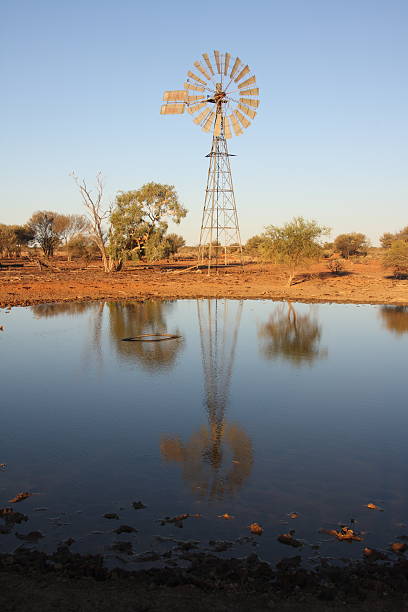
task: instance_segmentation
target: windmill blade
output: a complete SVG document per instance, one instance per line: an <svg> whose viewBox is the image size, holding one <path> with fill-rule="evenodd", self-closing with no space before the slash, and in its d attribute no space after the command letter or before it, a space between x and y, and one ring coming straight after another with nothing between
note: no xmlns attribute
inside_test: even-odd
<svg viewBox="0 0 408 612"><path fill-rule="evenodd" d="M250 122L240 111L236 110L235 109L234 113L238 118L241 123L244 127L245 128L249 127L251 124Z"/></svg>
<svg viewBox="0 0 408 612"><path fill-rule="evenodd" d="M217 113L216 116L214 131L214 135L218 137L221 133L222 121L222 117L221 113Z"/></svg>
<svg viewBox="0 0 408 612"><path fill-rule="evenodd" d="M225 116L224 115L223 120L224 134L226 139L230 139L232 136L231 132L228 118Z"/></svg>
<svg viewBox="0 0 408 612"><path fill-rule="evenodd" d="M191 78L198 82L204 84L202 85L207 85L206 81L205 81L199 77L194 73L192 71L188 71L187 75Z"/></svg>
<svg viewBox="0 0 408 612"><path fill-rule="evenodd" d="M192 106L188 106L187 109L190 114L193 114L199 110L207 106L207 102L201 102L203 103L196 104Z"/></svg>
<svg viewBox="0 0 408 612"><path fill-rule="evenodd" d="M206 97L202 95L196 95L198 96L192 95L193 96L186 95L185 101L188 103L196 102L205 100L203 99ZM186 92L185 92L186 94L188 93Z"/></svg>
<svg viewBox="0 0 408 612"><path fill-rule="evenodd" d="M239 109L243 111L246 115L253 119L254 119L257 113L256 112L240 103L239 102L238 107Z"/></svg>
<svg viewBox="0 0 408 612"><path fill-rule="evenodd" d="M259 107L259 100L257 100L249 98L243 98L241 97L239 98L240 102L241 102L245 104L256 108Z"/></svg>
<svg viewBox="0 0 408 612"><path fill-rule="evenodd" d="M211 112L209 116L206 120L202 127L204 132L205 131L208 132L211 128L216 114L215 112Z"/></svg>
<svg viewBox="0 0 408 612"><path fill-rule="evenodd" d="M238 75L234 80L236 83L247 74L250 72L250 69L248 65L246 65L241 71Z"/></svg>
<svg viewBox="0 0 408 612"><path fill-rule="evenodd" d="M160 114L182 114L184 113L185 105L183 104L165 104L161 106Z"/></svg>
<svg viewBox="0 0 408 612"><path fill-rule="evenodd" d="M163 95L163 101L170 102L180 101L181 102L186 100L186 96L187 92L184 90L174 90L172 91L165 91Z"/></svg>
<svg viewBox="0 0 408 612"><path fill-rule="evenodd" d="M237 57L235 60L233 67L230 74L230 75L231 80L234 76L238 68L241 63L241 60Z"/></svg>
<svg viewBox="0 0 408 612"><path fill-rule="evenodd" d="M208 81L211 77L210 76L198 61L196 61L195 63L194 61L194 65Z"/></svg>
<svg viewBox="0 0 408 612"><path fill-rule="evenodd" d="M253 89L246 90L244 91L240 91L240 95L254 95L258 96L259 94L259 88L255 88Z"/></svg>
<svg viewBox="0 0 408 612"><path fill-rule="evenodd" d="M190 89L196 91L203 92L205 91L205 87L188 83L184 83L184 88L186 89Z"/></svg>
<svg viewBox="0 0 408 612"><path fill-rule="evenodd" d="M198 116L193 119L194 123L198 125L209 115L210 111L208 108L205 108Z"/></svg>
<svg viewBox="0 0 408 612"><path fill-rule="evenodd" d="M220 54L218 50L214 50L214 55L217 68L218 73L221 74L220 56Z"/></svg>
<svg viewBox="0 0 408 612"><path fill-rule="evenodd" d="M215 75L214 74L214 73L209 57L207 53L203 53L202 55L207 66L210 72L211 76Z"/></svg>
<svg viewBox="0 0 408 612"><path fill-rule="evenodd" d="M257 77L253 76L239 84L238 87L240 89L247 86L252 85L256 83L256 78Z"/></svg>
<svg viewBox="0 0 408 612"><path fill-rule="evenodd" d="M243 131L237 120L237 119L234 114L232 114L228 117L231 121L235 135L237 136L243 133Z"/></svg>
<svg viewBox="0 0 408 612"><path fill-rule="evenodd" d="M227 52L225 55L224 73L225 76L227 76L228 72L228 70L230 62L231 54Z"/></svg>

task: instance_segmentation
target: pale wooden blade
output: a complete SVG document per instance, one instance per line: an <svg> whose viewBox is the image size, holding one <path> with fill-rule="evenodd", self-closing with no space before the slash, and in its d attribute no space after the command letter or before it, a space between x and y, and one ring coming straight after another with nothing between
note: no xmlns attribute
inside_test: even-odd
<svg viewBox="0 0 408 612"><path fill-rule="evenodd" d="M252 85L256 83L256 78L257 77L253 76L238 85L238 87L239 89Z"/></svg>
<svg viewBox="0 0 408 612"><path fill-rule="evenodd" d="M188 83L184 83L184 88L189 90L200 91L198 92L203 92L205 91L205 87Z"/></svg>
<svg viewBox="0 0 408 612"><path fill-rule="evenodd" d="M253 119L254 119L257 113L256 112L240 103L238 104L238 108L242 110L245 114Z"/></svg>
<svg viewBox="0 0 408 612"><path fill-rule="evenodd" d="M224 135L226 139L230 139L232 136L231 132L228 118L225 115L223 118Z"/></svg>
<svg viewBox="0 0 408 612"><path fill-rule="evenodd" d="M214 135L218 137L221 133L222 120L222 116L221 113L217 113L216 116L214 131Z"/></svg>
<svg viewBox="0 0 408 612"><path fill-rule="evenodd" d="M201 95L193 95L191 96L187 95L185 99L186 102L188 103L192 103L202 101L204 100L205 96Z"/></svg>
<svg viewBox="0 0 408 612"><path fill-rule="evenodd" d="M186 93L188 93L184 90L174 90L172 91L165 91L163 95L163 101L170 102L180 101L185 101L186 99Z"/></svg>
<svg viewBox="0 0 408 612"><path fill-rule="evenodd" d="M250 122L240 111L236 110L235 109L234 113L238 118L241 123L244 127L245 128L250 127L248 126L252 124Z"/></svg>
<svg viewBox="0 0 408 612"><path fill-rule="evenodd" d="M237 77L233 81L237 83L240 80L247 74L250 72L250 69L248 65L246 65L239 73Z"/></svg>
<svg viewBox="0 0 408 612"><path fill-rule="evenodd" d="M241 102L247 105L257 108L259 105L259 100L257 100L249 98L243 98L241 97L239 98L240 102Z"/></svg>
<svg viewBox="0 0 408 612"><path fill-rule="evenodd" d="M240 95L254 95L258 96L259 94L259 88L255 88L253 89L246 90L244 91L240 91Z"/></svg>
<svg viewBox="0 0 408 612"><path fill-rule="evenodd" d="M227 52L225 55L225 56L224 75L227 76L230 62L231 54Z"/></svg>
<svg viewBox="0 0 408 612"><path fill-rule="evenodd" d="M214 50L214 55L217 68L218 73L221 74L220 56L220 54L218 50Z"/></svg>
<svg viewBox="0 0 408 612"><path fill-rule="evenodd" d="M185 105L183 104L165 104L161 106L160 114L180 114L184 113Z"/></svg>
<svg viewBox="0 0 408 612"><path fill-rule="evenodd" d="M237 57L235 60L233 67L231 71L230 76L231 80L233 78L235 74L238 69L239 65L241 64L241 60Z"/></svg>
<svg viewBox="0 0 408 612"><path fill-rule="evenodd" d="M208 108L205 108L198 116L193 119L194 123L198 125L209 115L210 111Z"/></svg>
<svg viewBox="0 0 408 612"><path fill-rule="evenodd" d="M207 106L207 102L201 102L203 103L196 104L192 106L188 106L187 109L190 114L193 114L199 110Z"/></svg>
<svg viewBox="0 0 408 612"><path fill-rule="evenodd" d="M208 81L211 77L198 61L194 62L194 65Z"/></svg>
<svg viewBox="0 0 408 612"><path fill-rule="evenodd" d="M211 112L209 116L204 123L202 127L203 131L207 131L206 132L210 131L211 128L214 122L215 117L216 113L215 112Z"/></svg>
<svg viewBox="0 0 408 612"><path fill-rule="evenodd" d="M198 76L194 73L192 71L188 71L188 73L187 73L189 77L194 79L196 81L205 85L207 85L206 81L205 81Z"/></svg>
<svg viewBox="0 0 408 612"><path fill-rule="evenodd" d="M205 62L209 70L211 75L212 75L213 77L214 73L209 57L207 53L203 53L205 54L202 54Z"/></svg>
<svg viewBox="0 0 408 612"><path fill-rule="evenodd" d="M237 119L234 114L232 114L228 117L231 121L235 135L237 136L243 133L242 129L237 120Z"/></svg>

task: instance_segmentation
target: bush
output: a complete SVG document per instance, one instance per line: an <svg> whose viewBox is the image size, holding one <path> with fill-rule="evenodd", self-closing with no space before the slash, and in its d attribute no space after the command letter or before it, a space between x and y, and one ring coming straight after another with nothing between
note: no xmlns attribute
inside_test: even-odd
<svg viewBox="0 0 408 612"><path fill-rule="evenodd" d="M403 240L399 240L392 243L390 248L383 258L383 265L387 268L392 268L393 274L396 278L402 278L408 276L408 243Z"/></svg>
<svg viewBox="0 0 408 612"><path fill-rule="evenodd" d="M367 238L363 233L355 233L344 234L338 235L334 242L334 248L343 258L347 259L353 255L361 255L365 256L368 253L369 243Z"/></svg>

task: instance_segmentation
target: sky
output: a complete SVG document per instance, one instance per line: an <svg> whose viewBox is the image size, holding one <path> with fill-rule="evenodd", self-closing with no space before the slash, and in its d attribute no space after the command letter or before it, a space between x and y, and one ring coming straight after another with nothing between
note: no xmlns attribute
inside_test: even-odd
<svg viewBox="0 0 408 612"><path fill-rule="evenodd" d="M0 27L1 124L0 151L0 223L25 223L35 210L53 210L67 214L84 212L71 171L92 185L99 170L104 174L106 201L113 201L117 192L135 189L150 181L174 185L188 214L179 226L170 226L190 244L198 243L211 137L192 122L190 115L159 115L163 90L181 89L187 73L203 52L226 51L248 63L257 77L261 103L257 117L243 135L229 141L237 206L243 242L269 225L280 225L299 215L332 228L332 238L343 232L364 232L375 246L384 231L394 232L408 224L407 144L408 140L408 0L264 0L203 3L180 0L146 2L125 0L3 0Z"/></svg>

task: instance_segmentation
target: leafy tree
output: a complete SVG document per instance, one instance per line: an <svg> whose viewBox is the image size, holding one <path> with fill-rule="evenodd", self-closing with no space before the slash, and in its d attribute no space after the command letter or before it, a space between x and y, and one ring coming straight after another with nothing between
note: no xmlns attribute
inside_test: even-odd
<svg viewBox="0 0 408 612"><path fill-rule="evenodd" d="M395 277L404 277L408 275L408 243L403 240L398 240L393 242L391 246L387 251L383 258L383 265L387 268L392 268Z"/></svg>
<svg viewBox="0 0 408 612"><path fill-rule="evenodd" d="M52 257L55 249L60 243L64 232L68 224L68 217L51 211L38 211L33 214L27 224L29 231L31 231L34 237L32 241L40 246L46 258Z"/></svg>
<svg viewBox="0 0 408 612"><path fill-rule="evenodd" d="M261 244L264 239L264 237L260 235L255 235L248 239L246 243L244 248L246 253L256 254L258 251Z"/></svg>
<svg viewBox="0 0 408 612"><path fill-rule="evenodd" d="M34 237L33 233L25 226L0 224L0 255L10 257L19 257L21 253L21 247L28 244Z"/></svg>
<svg viewBox="0 0 408 612"><path fill-rule="evenodd" d="M330 229L319 225L313 220L306 220L302 217L298 217L287 223L282 227L268 226L262 236L263 239L259 247L260 253L264 259L280 263L286 264L288 268L288 285L291 285L297 269L300 265L308 261L318 258L322 250L321 241L323 236L329 234Z"/></svg>
<svg viewBox="0 0 408 612"><path fill-rule="evenodd" d="M70 249L70 245L73 239L79 236L88 230L90 225L88 219L84 215L74 214L66 215L67 224L61 235L61 239L64 241L65 247L67 251L67 258L69 262L71 260L72 254Z"/></svg>
<svg viewBox="0 0 408 612"><path fill-rule="evenodd" d="M399 231L393 234L388 232L384 233L380 238L380 242L382 247L387 249L391 247L392 243L398 240L401 240L408 243L408 225Z"/></svg>
<svg viewBox="0 0 408 612"><path fill-rule="evenodd" d="M166 234L165 239L167 245L169 256L174 255L184 246L185 246L185 241L183 237L174 233L170 233L172 234Z"/></svg>
<svg viewBox="0 0 408 612"><path fill-rule="evenodd" d="M366 255L368 251L369 245L368 239L364 234L360 233L350 233L346 234L341 234L335 239L334 243L334 247L336 251L340 253L343 258L347 259L353 255Z"/></svg>
<svg viewBox="0 0 408 612"><path fill-rule="evenodd" d="M151 182L143 185L140 189L119 193L116 198L115 207L110 217L111 225L109 240L109 247L111 255L117 258L123 258L134 256L141 258L146 257L155 259L161 256L162 247L158 247L164 240L168 225L168 219L178 224L187 213L186 209L179 203L177 194L173 186L160 184Z"/></svg>

